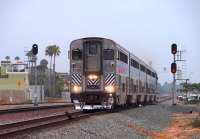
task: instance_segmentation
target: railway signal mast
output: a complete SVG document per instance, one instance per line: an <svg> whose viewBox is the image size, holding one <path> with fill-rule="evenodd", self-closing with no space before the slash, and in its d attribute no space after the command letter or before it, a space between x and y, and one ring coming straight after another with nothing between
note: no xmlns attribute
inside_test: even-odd
<svg viewBox="0 0 200 139"><path fill-rule="evenodd" d="M35 96L34 100L35 98L34 102L34 106L37 106L38 105L37 98L37 93L36 95L37 91L37 56L36 56L38 53L38 45L37 44L33 44L32 49L32 51L31 49L33 56L34 54L35 59L34 63L36 64L34 64L35 66L34 70L35 68L35 73L34 71L35 75L34 73L35 77L34 80L35 78L35 84L34 82L35 86L35 89L34 94L35 92Z"/></svg>
<svg viewBox="0 0 200 139"><path fill-rule="evenodd" d="M174 42L171 46L171 52L173 55L173 63L171 65L171 71L173 75L173 82L172 97L172 105L175 105L174 99L175 95L175 89L176 91L175 87L176 81L175 76L177 69L176 61L175 57L177 52L177 46Z"/></svg>
<svg viewBox="0 0 200 139"><path fill-rule="evenodd" d="M186 60L182 58L182 53L186 51L182 50L179 50L178 52L177 47L177 46L174 42L171 46L171 52L173 55L173 63L171 65L171 71L173 75L173 82L172 95L173 99L172 100L172 105L175 105L174 98L175 100L176 86L176 81L186 81L186 85L189 80L190 79L184 78L182 76L182 70L180 68L178 69L176 61L177 62L185 62ZM176 76L177 74L177 78Z"/></svg>

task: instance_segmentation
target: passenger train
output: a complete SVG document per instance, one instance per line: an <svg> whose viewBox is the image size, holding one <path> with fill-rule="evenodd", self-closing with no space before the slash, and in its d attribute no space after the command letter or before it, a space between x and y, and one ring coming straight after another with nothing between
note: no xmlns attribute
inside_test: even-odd
<svg viewBox="0 0 200 139"><path fill-rule="evenodd" d="M114 41L109 39L96 37L89 37L72 41L70 45L69 55L70 65L70 74L71 78L70 83L70 94L72 102L74 103L75 109L80 110L103 109L113 109L117 106L124 106L132 104L137 104L148 103L156 101L156 98L158 93L156 92L158 76L155 70L133 54L118 44Z"/></svg>

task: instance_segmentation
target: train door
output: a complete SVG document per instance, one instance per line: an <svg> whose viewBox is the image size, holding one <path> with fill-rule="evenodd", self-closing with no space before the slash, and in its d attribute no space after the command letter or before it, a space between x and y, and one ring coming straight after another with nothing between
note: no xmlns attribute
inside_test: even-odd
<svg viewBox="0 0 200 139"><path fill-rule="evenodd" d="M127 105L131 104L132 98L132 93L130 89L131 88L130 83L129 77L126 77L126 104L129 104Z"/></svg>
<svg viewBox="0 0 200 139"><path fill-rule="evenodd" d="M124 76L118 75L118 84L119 88L118 86L117 99L117 103L118 105L122 105L126 103L126 94L127 96L126 91L126 81Z"/></svg>
<svg viewBox="0 0 200 139"><path fill-rule="evenodd" d="M86 78L85 81L85 90L88 91L96 91L101 89L101 83L102 65L102 43L103 42L94 40L95 41L85 41L84 44L84 66L83 73L84 73Z"/></svg>
<svg viewBox="0 0 200 139"><path fill-rule="evenodd" d="M101 70L101 55L102 51L101 53L102 46L101 42L97 41L86 41L84 44L84 51L85 49L84 53L85 52L84 58L85 62L84 60L84 66L85 72L100 72Z"/></svg>

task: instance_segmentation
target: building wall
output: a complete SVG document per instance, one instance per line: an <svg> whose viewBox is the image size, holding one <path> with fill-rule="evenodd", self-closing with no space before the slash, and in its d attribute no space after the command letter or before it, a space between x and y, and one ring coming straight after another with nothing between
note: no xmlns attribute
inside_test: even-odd
<svg viewBox="0 0 200 139"><path fill-rule="evenodd" d="M20 74L18 73L14 74L13 72L12 74L8 74L8 78L0 78L0 91L5 90L14 90L18 91L21 90L21 91L25 89L25 83L27 74L23 73L24 74L20 73Z"/></svg>
<svg viewBox="0 0 200 139"><path fill-rule="evenodd" d="M30 99L28 95L27 97L28 79L28 73L26 72L6 72L6 69L1 66L0 86L0 104L10 104L23 103L27 103L29 100ZM4 76L7 75L6 77Z"/></svg>
<svg viewBox="0 0 200 139"><path fill-rule="evenodd" d="M15 90L0 90L0 104L13 104L22 103L26 103L28 102L26 98L25 93L24 91L20 91L19 89L19 91Z"/></svg>

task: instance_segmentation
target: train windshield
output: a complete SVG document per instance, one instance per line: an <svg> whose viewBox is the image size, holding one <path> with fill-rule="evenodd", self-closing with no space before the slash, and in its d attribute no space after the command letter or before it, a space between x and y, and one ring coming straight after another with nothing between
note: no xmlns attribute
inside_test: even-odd
<svg viewBox="0 0 200 139"><path fill-rule="evenodd" d="M94 56L98 54L98 48L101 47L101 42L97 41L88 41L84 43L84 45L86 49L87 54L90 56Z"/></svg>
<svg viewBox="0 0 200 139"><path fill-rule="evenodd" d="M110 49L104 49L104 60L113 60L114 58L114 50Z"/></svg>
<svg viewBox="0 0 200 139"><path fill-rule="evenodd" d="M89 55L96 55L97 53L97 45L99 44L94 43L90 45L89 50Z"/></svg>
<svg viewBox="0 0 200 139"><path fill-rule="evenodd" d="M82 51L79 49L76 49L72 50L72 59L75 60L81 60L82 58Z"/></svg>

